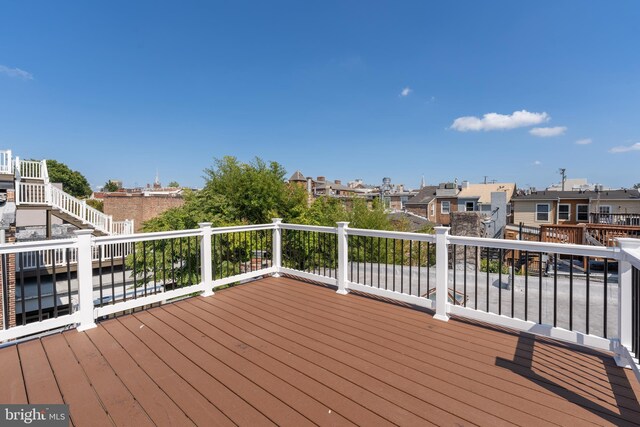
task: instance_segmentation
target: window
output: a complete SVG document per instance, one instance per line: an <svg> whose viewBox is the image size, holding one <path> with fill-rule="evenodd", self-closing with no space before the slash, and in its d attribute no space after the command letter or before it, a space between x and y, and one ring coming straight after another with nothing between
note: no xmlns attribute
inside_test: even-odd
<svg viewBox="0 0 640 427"><path fill-rule="evenodd" d="M536 221L541 222L549 222L549 217L550 205L548 204L537 204L536 207Z"/></svg>
<svg viewBox="0 0 640 427"><path fill-rule="evenodd" d="M433 217L435 216L435 202L432 202L430 206L431 210L430 216Z"/></svg>
<svg viewBox="0 0 640 427"><path fill-rule="evenodd" d="M589 222L589 205L585 204L580 204L576 206L576 221L579 222Z"/></svg>
<svg viewBox="0 0 640 427"><path fill-rule="evenodd" d="M450 212L450 201L444 201L442 202L441 203L441 213L444 214L449 214Z"/></svg>
<svg viewBox="0 0 640 427"><path fill-rule="evenodd" d="M512 214L512 206L511 204L507 204L506 209L506 215L509 216Z"/></svg>
<svg viewBox="0 0 640 427"><path fill-rule="evenodd" d="M465 204L465 211L470 212L471 212L475 210L475 203L472 201L467 201Z"/></svg>
<svg viewBox="0 0 640 427"><path fill-rule="evenodd" d="M570 220L570 205L568 204L559 204L558 211L558 219L561 220L566 221Z"/></svg>

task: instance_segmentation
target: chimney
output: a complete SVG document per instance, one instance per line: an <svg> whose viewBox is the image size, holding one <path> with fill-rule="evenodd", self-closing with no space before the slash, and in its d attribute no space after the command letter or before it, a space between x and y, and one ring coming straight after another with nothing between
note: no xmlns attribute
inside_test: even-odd
<svg viewBox="0 0 640 427"><path fill-rule="evenodd" d="M325 182L326 180L327 179L323 176L318 176L317 179L318 182Z"/></svg>
<svg viewBox="0 0 640 427"><path fill-rule="evenodd" d="M341 185L341 180L334 180L334 183L338 185Z"/></svg>
<svg viewBox="0 0 640 427"><path fill-rule="evenodd" d="M307 183L307 191L310 195L312 192L312 179L311 177L307 177L306 179Z"/></svg>
<svg viewBox="0 0 640 427"><path fill-rule="evenodd" d="M470 184L468 180L463 180L462 183L462 189L469 188L470 186Z"/></svg>

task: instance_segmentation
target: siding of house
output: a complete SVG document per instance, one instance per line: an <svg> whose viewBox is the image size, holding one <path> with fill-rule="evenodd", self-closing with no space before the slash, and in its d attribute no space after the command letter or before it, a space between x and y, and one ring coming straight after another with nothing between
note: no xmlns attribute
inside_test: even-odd
<svg viewBox="0 0 640 427"><path fill-rule="evenodd" d="M514 224L518 224L522 222L525 225L536 227L540 226L542 224L551 224L555 223L557 212L556 205L558 201L547 200L549 201L527 200L520 201L514 201L513 205L514 213L513 211ZM536 204L548 203L550 207L549 221L544 222L540 221L536 221Z"/></svg>
<svg viewBox="0 0 640 427"><path fill-rule="evenodd" d="M558 219L557 222L559 224L565 224L569 225L572 224L576 224L579 222L576 220L577 206L578 205L590 204L588 199L561 199L558 204L568 204L570 207L570 213L569 220L564 220ZM559 218L556 216L554 216L554 219ZM588 221L581 221L583 222L589 222Z"/></svg>

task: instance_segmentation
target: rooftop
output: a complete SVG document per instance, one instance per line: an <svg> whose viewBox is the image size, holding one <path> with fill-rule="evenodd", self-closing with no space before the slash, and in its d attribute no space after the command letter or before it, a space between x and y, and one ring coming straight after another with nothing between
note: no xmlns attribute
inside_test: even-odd
<svg viewBox="0 0 640 427"><path fill-rule="evenodd" d="M491 204L491 193L501 191L507 193L507 202L510 200L515 191L516 185L515 183L491 183L489 184L470 184L466 187L463 186L462 190L458 194L458 198L478 198L478 202L484 204Z"/></svg>
<svg viewBox="0 0 640 427"><path fill-rule="evenodd" d="M68 403L74 425L124 424L225 425L389 425L470 424L493 425L638 425L640 388L631 371L617 367L609 353L454 317L448 322L435 321L430 312L354 292L344 296L327 287L288 278L268 278L216 292L212 297L197 297L100 322L97 328L82 332L71 330L0 349L0 370L4 385L0 390L1 403Z"/></svg>
<svg viewBox="0 0 640 427"><path fill-rule="evenodd" d="M623 189L619 190L589 191L538 191L527 194L514 195L513 200L547 200L570 199L583 199L618 200L635 200L640 199L640 192L635 189Z"/></svg>

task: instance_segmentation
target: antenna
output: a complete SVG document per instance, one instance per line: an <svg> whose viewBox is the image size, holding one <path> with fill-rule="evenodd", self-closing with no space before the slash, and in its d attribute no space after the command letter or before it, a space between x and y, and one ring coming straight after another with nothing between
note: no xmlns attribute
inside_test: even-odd
<svg viewBox="0 0 640 427"><path fill-rule="evenodd" d="M566 172L566 169L564 168L560 168L559 171L560 176L561 174L562 179L561 183L562 187L562 191L565 191Z"/></svg>

